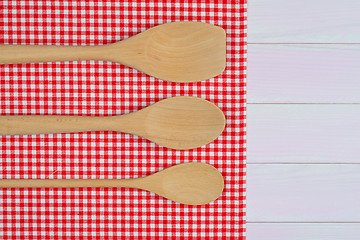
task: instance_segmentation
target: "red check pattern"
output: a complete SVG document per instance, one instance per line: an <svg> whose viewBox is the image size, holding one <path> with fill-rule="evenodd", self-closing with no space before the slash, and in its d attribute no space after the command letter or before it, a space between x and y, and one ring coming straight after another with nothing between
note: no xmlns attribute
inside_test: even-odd
<svg viewBox="0 0 360 240"><path fill-rule="evenodd" d="M246 1L188 1L178 0L153 2L149 1L87 0L81 1L1 0L0 5L0 44L61 45L89 45L106 44L125 39L156 25L174 21L202 21L223 27L227 33L227 67L224 73L215 78L198 83L180 84L162 81L116 63L95 61L43 63L34 64L0 65L0 115L81 115L98 116L122 114L138 110L164 98L182 95L198 96L213 102L223 110L227 119L227 127L221 136L211 144L190 151L180 151L164 148L136 136L114 132L97 132L0 137L0 178L7 179L133 178L150 174L175 164L194 161L212 164L221 171L225 179L224 194L215 202L202 206L187 206L170 201L151 193L133 189L108 188L100 189L83 188L77 189L0 189L0 239L245 239L245 97L246 41Z"/></svg>

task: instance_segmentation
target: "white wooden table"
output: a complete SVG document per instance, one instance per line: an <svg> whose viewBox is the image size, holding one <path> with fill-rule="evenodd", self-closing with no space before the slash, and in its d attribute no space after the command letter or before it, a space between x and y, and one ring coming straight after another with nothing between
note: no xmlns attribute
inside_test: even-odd
<svg viewBox="0 0 360 240"><path fill-rule="evenodd" d="M247 151L247 240L360 240L360 72L360 1L352 0L305 0L301 1L289 0L248 0L248 24Z"/></svg>

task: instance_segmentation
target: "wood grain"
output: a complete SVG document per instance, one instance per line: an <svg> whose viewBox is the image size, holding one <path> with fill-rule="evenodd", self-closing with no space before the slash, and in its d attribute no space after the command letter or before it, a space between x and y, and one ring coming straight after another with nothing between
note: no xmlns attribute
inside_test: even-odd
<svg viewBox="0 0 360 240"><path fill-rule="evenodd" d="M247 220L251 222L356 222L360 222L360 173L360 164L248 164L247 169Z"/></svg>
<svg viewBox="0 0 360 240"><path fill-rule="evenodd" d="M99 46L22 46L0 45L0 64L58 61L101 60L117 62L136 69L155 77L165 80L176 82L195 82L209 79L218 75L224 71L226 64L226 32L220 27L200 22L186 21L168 23L156 26L128 39L116 43Z"/></svg>
<svg viewBox="0 0 360 240"><path fill-rule="evenodd" d="M248 4L248 42L251 43L360 43L360 30L359 32L360 19L359 15L360 9L360 2L355 0L347 0L343 1L331 0L310 0L298 1L276 0L269 1L265 0L250 0Z"/></svg>
<svg viewBox="0 0 360 240"><path fill-rule="evenodd" d="M247 163L360 163L360 154L358 145L360 136L360 104L248 104L247 109Z"/></svg>
<svg viewBox="0 0 360 240"><path fill-rule="evenodd" d="M247 239L252 240L321 240L358 240L360 235L360 223L247 223Z"/></svg>
<svg viewBox="0 0 360 240"><path fill-rule="evenodd" d="M200 98L187 96L180 96L162 100L138 111L129 114L107 117L71 116L43 116L39 115L31 116L0 116L0 135L40 134L55 133L63 133L89 131L116 131L134 134L145 138L162 146L174 149L188 149L200 147L213 141L221 134L224 129L226 122L223 112L214 104L206 100Z"/></svg>
<svg viewBox="0 0 360 240"><path fill-rule="evenodd" d="M145 177L133 179L40 179L0 179L0 188L68 188L91 187L126 187L142 189L153 192L170 200L185 204L194 205L199 205L206 204L215 200L221 195L224 187L224 181L222 175L217 169L210 165L203 163L192 162L188 163L179 164Z"/></svg>
<svg viewBox="0 0 360 240"><path fill-rule="evenodd" d="M256 44L248 46L248 82L247 87L248 99L248 103L360 103L360 83L359 79L360 73L360 44L336 45L326 44L322 45L306 44L298 45L280 44L282 45Z"/></svg>

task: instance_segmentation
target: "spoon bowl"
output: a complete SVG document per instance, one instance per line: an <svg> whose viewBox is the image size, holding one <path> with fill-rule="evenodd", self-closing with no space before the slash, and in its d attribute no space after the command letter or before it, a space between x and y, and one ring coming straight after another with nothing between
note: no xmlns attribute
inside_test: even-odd
<svg viewBox="0 0 360 240"><path fill-rule="evenodd" d="M188 21L190 22L175 22L158 25L132 37L122 41L110 44L99 46L50 46L0 45L0 64L60 61L101 60L117 62L139 70L149 75L165 80L175 82L195 82L205 80L216 76L224 71L226 64L226 36L225 31L221 28L210 24Z"/></svg>
<svg viewBox="0 0 360 240"><path fill-rule="evenodd" d="M195 97L173 97L158 102L138 112L136 117L142 115L144 130L138 135L165 147L182 150L196 148L208 144L217 138L222 132L225 126L225 117L223 113L215 104L203 99Z"/></svg>
<svg viewBox="0 0 360 240"><path fill-rule="evenodd" d="M215 200L222 194L224 186L224 181L222 175L217 169L210 165L202 163L183 163L185 164L176 165L154 174L147 177L145 179L151 182L155 182L160 185L150 184L148 190L173 201L190 205L201 205L206 204Z"/></svg>
<svg viewBox="0 0 360 240"><path fill-rule="evenodd" d="M212 166L204 163L185 163L176 165L161 171L145 177L134 179L80 179L64 180L66 179L46 180L19 179L13 180L0 180L0 188L33 188L37 187L44 188L64 188L87 187L123 187L136 188L150 191L170 200L183 204L194 205L200 205L209 203L216 200L222 194L224 186L224 180L220 172Z"/></svg>
<svg viewBox="0 0 360 240"><path fill-rule="evenodd" d="M122 45L129 49L138 49L136 57L127 59L128 60L125 64L160 79L177 82L195 82L208 79L218 75L224 71L226 63L226 36L225 32L222 28L209 24L198 22L174 22L157 26L135 36L135 38L131 38L127 41L116 43L118 51L114 51L108 56L110 61L119 62L123 62L122 51ZM142 50L137 47L143 45ZM146 44L141 43L146 42Z"/></svg>

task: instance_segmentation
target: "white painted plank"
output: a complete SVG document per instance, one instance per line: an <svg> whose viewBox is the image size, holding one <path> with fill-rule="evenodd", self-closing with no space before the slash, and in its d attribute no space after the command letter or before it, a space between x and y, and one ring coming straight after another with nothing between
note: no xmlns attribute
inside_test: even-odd
<svg viewBox="0 0 360 240"><path fill-rule="evenodd" d="M251 222L337 222L360 222L360 164L247 164L247 220Z"/></svg>
<svg viewBox="0 0 360 240"><path fill-rule="evenodd" d="M293 45L280 45L256 44L248 46L248 72L247 95L249 103L360 103L360 44L349 44L341 45L335 44L315 45L311 44Z"/></svg>
<svg viewBox="0 0 360 240"><path fill-rule="evenodd" d="M287 0L249 0L248 5L248 42L251 43L360 43L360 32L359 28L360 22L360 1L354 0L305 0L301 1Z"/></svg>
<svg viewBox="0 0 360 240"><path fill-rule="evenodd" d="M247 162L250 163L355 163L360 163L360 104L247 104Z"/></svg>
<svg viewBox="0 0 360 240"><path fill-rule="evenodd" d="M360 164L248 164L247 169L247 220L251 222L337 222L360 222Z"/></svg>
<svg viewBox="0 0 360 240"><path fill-rule="evenodd" d="M247 239L250 240L358 240L360 235L360 223L247 223Z"/></svg>

